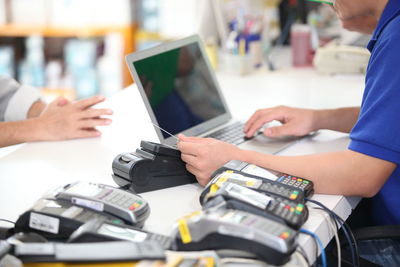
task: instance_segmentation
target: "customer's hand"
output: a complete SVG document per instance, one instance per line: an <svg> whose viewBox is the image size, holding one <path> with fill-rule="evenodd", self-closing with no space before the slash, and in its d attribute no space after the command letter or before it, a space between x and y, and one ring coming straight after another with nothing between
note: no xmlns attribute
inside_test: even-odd
<svg viewBox="0 0 400 267"><path fill-rule="evenodd" d="M44 140L49 141L71 139L80 138L95 137L101 134L95 127L98 126L108 125L112 122L110 119L100 117L106 115L111 115L113 112L109 109L97 109L93 108L94 105L104 101L106 99L102 96L97 96L74 102L70 102L61 96L46 106L46 107L38 117L33 119L36 123L35 131L38 135L38 140Z"/></svg>
<svg viewBox="0 0 400 267"><path fill-rule="evenodd" d="M317 130L315 127L315 110L307 109L294 108L283 106L280 106L271 108L261 109L255 112L246 123L244 130L247 137L251 137L262 127L267 123L276 120L282 123L283 125L267 128L263 131L264 135L272 138L286 136L303 136L308 134L313 131Z"/></svg>
<svg viewBox="0 0 400 267"><path fill-rule="evenodd" d="M195 175L200 185L204 186L209 182L212 173L231 159L240 152L240 149L233 145L210 138L187 137L181 134L178 136L180 140L178 144L178 149L182 152L181 159L186 162L186 167L188 171Z"/></svg>

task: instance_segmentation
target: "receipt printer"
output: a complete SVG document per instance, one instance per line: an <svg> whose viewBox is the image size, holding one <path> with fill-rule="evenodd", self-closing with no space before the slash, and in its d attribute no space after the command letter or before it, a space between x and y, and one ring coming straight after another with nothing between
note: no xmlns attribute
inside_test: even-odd
<svg viewBox="0 0 400 267"><path fill-rule="evenodd" d="M114 181L121 187L129 187L129 189L137 193L141 193L191 183L197 182L194 176L186 170L185 164L181 159L181 152L178 150L161 144L145 141L141 141L140 148L135 151L136 152L119 154L113 161L112 165Z"/></svg>

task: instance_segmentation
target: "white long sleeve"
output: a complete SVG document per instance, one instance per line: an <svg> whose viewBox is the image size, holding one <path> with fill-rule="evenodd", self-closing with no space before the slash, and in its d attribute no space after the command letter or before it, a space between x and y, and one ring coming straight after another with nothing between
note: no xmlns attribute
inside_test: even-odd
<svg viewBox="0 0 400 267"><path fill-rule="evenodd" d="M40 94L39 90L33 87L25 85L21 85L10 77L0 76L0 121L14 121L23 120L27 118L28 111L34 102L40 99Z"/></svg>

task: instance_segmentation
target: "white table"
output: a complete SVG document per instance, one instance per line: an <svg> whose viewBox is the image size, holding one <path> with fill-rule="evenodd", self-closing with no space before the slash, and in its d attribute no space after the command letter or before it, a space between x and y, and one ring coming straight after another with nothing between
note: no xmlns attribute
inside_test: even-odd
<svg viewBox="0 0 400 267"><path fill-rule="evenodd" d="M121 152L134 151L139 145L141 140L158 141L158 140L137 89L134 85L110 98L103 106L114 108L113 122L111 126L100 129L104 132L101 138L75 140L58 142L43 142L24 144L0 150L0 217L15 221L22 212L26 210L47 190L76 180L89 181L115 185L111 177L111 164L114 157ZM364 78L360 76L319 76L311 69L292 69L288 68L275 72L260 71L243 77L219 74L218 78L234 117L245 120L257 109L277 105L288 105L309 108L331 108L360 105ZM175 220L200 208L198 198L202 189L197 183L142 194L150 202L151 214L145 225L146 229L168 235ZM321 131L317 136L301 140L280 153L284 155L295 155L340 150L345 149L348 143L347 135L329 131ZM322 202L343 218L347 218L359 199L330 195L315 195L314 199ZM311 210L309 220L303 226L319 235L325 245L329 242L333 235L326 221L327 216L316 210ZM310 259L314 259L314 245L312 239L301 236L298 241L304 248Z"/></svg>

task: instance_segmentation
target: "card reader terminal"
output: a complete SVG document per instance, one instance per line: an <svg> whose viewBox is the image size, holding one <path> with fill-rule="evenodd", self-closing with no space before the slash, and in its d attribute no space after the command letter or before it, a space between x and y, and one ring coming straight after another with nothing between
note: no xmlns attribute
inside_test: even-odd
<svg viewBox="0 0 400 267"><path fill-rule="evenodd" d="M303 178L297 177L272 170L263 168L256 165L241 161L235 160L231 160L222 167L228 170L233 170L240 171L244 173L259 176L265 178L295 187L298 189L303 191L306 197L311 197L314 191L313 182L309 180Z"/></svg>
<svg viewBox="0 0 400 267"><path fill-rule="evenodd" d="M43 243L23 243L15 245L13 255L25 263L34 262L40 263L45 262L81 263L84 262L117 262L128 261L151 260L161 260L165 259L165 252L158 243L151 241L146 241L141 243L137 243L126 241L116 241L112 242L84 243L57 243L53 242Z"/></svg>
<svg viewBox="0 0 400 267"><path fill-rule="evenodd" d="M181 151L161 144L145 141L141 141L140 148L133 152L120 154L115 157L112 164L113 174L114 181L121 187L129 187L130 190L137 193L147 192L197 182L195 176L186 170L185 163L181 158Z"/></svg>
<svg viewBox="0 0 400 267"><path fill-rule="evenodd" d="M233 170L226 170L223 166L221 169L216 171L213 179L207 184L205 188L202 192L200 196L200 203L203 203L203 199L205 195L209 193L212 186L214 184L219 187L225 183L232 183L240 185L260 192L269 195L273 195L293 201L300 203L304 203L305 196L303 191L288 185L257 176Z"/></svg>
<svg viewBox="0 0 400 267"><path fill-rule="evenodd" d="M308 210L306 205L293 201L271 195L268 196L254 190L232 183L223 183L220 188L215 188L217 187L214 183L212 190L204 197L203 209L216 208L221 208L242 210L251 213L268 218L287 225L295 229L299 229L308 218Z"/></svg>
<svg viewBox="0 0 400 267"><path fill-rule="evenodd" d="M169 236L148 232L144 230L137 227L125 225L117 224L111 221L105 221L94 219L84 224L80 227L72 234L68 240L68 242L72 243L93 242L112 241L119 240L125 240L134 242L153 241L157 242L165 249L169 249L171 245L171 239Z"/></svg>
<svg viewBox="0 0 400 267"><path fill-rule="evenodd" d="M100 212L104 212L113 215L122 219L125 223L141 227L143 226L144 222L148 217L150 213L150 209L146 200L135 194L103 184L83 182L75 182L59 188L55 191L54 196L56 199L61 200L68 201L75 205L80 206Z"/></svg>
<svg viewBox="0 0 400 267"><path fill-rule="evenodd" d="M75 230L86 222L92 219L99 220L108 220L121 224L124 222L118 218L108 214L98 212L72 205L72 203L63 201L58 201L47 199L39 199L32 208L21 215L16 222L15 227L15 232L29 232L34 231L49 239L64 240L68 238Z"/></svg>
<svg viewBox="0 0 400 267"><path fill-rule="evenodd" d="M226 249L246 251L254 254L259 258L270 264L281 265L287 262L296 247L295 239L298 232L284 225L260 216L238 210L222 209L217 209L211 211L207 210L179 219L172 232L173 240L172 248L176 250L192 251L203 250L213 250Z"/></svg>

